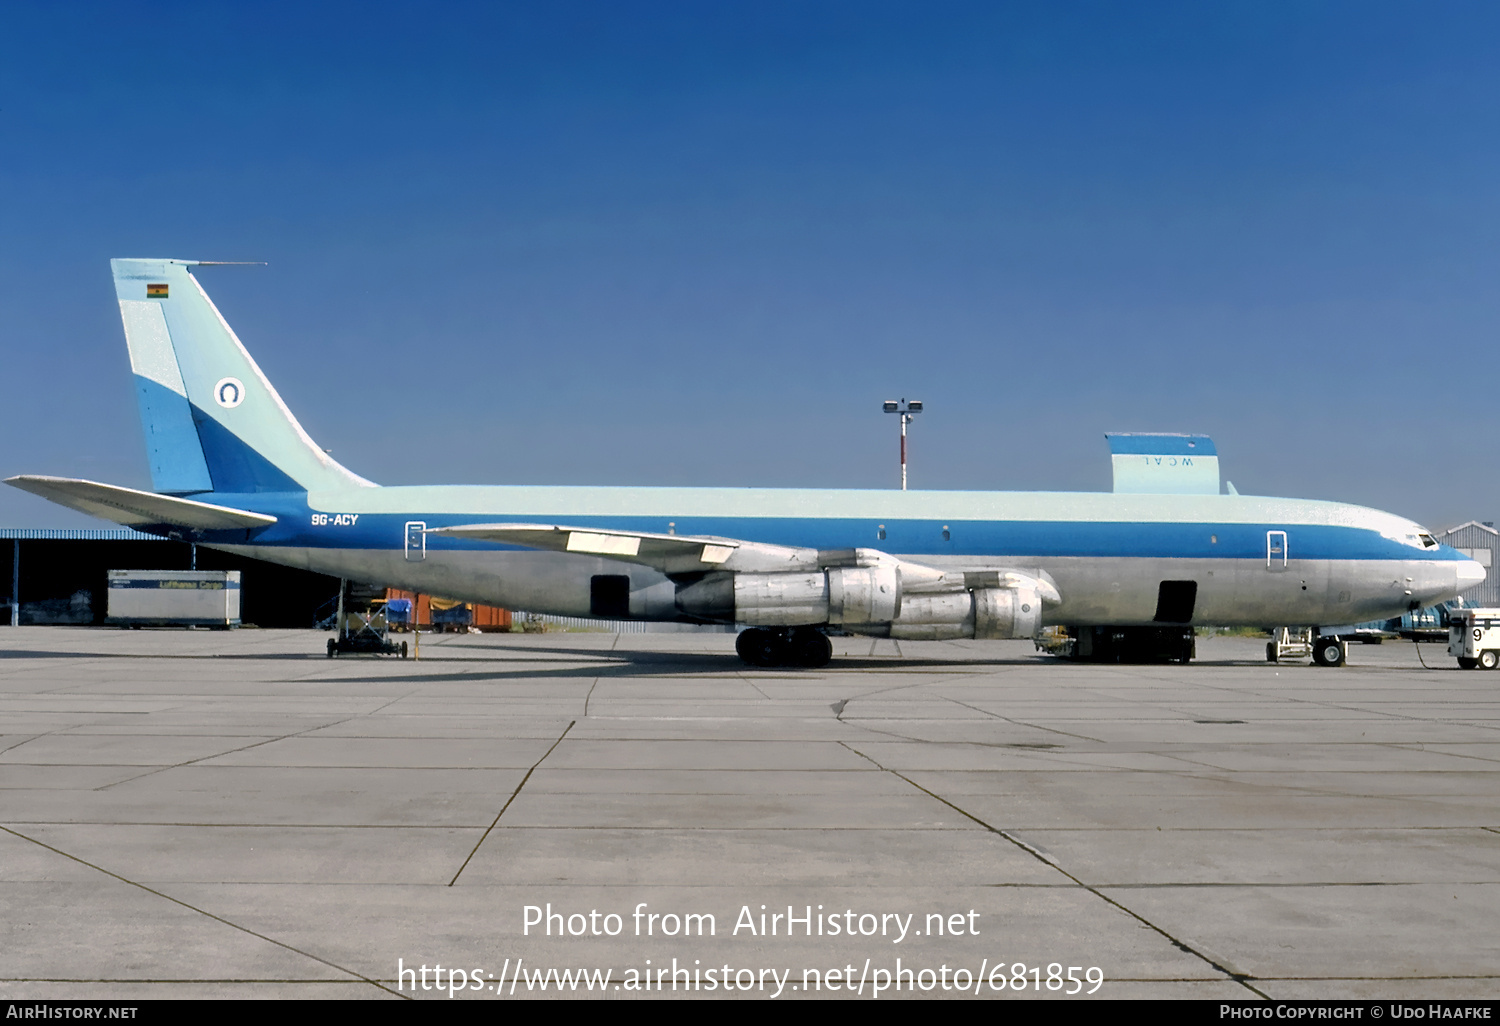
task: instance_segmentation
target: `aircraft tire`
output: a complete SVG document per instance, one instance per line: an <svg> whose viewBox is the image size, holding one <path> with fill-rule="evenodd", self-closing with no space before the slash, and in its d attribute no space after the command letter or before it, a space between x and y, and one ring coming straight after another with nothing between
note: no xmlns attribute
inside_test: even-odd
<svg viewBox="0 0 1500 1026"><path fill-rule="evenodd" d="M1489 670L1494 670L1500 663L1500 654L1493 650L1487 650L1482 652L1478 658L1479 665L1482 669Z"/></svg>
<svg viewBox="0 0 1500 1026"><path fill-rule="evenodd" d="M788 645L791 664L809 668L818 668L826 665L831 661L832 653L831 642L825 634L815 628L797 628L791 634Z"/></svg>
<svg viewBox="0 0 1500 1026"><path fill-rule="evenodd" d="M1313 652L1314 660L1317 665L1327 667L1339 667L1345 662L1344 650L1337 638L1321 638L1316 641Z"/></svg>
<svg viewBox="0 0 1500 1026"><path fill-rule="evenodd" d="M771 667L782 665L785 660L786 648L784 640L774 632L761 628L751 628L741 633L736 642L736 649L743 661L752 666Z"/></svg>
<svg viewBox="0 0 1500 1026"><path fill-rule="evenodd" d="M747 664L754 664L753 650L752 646L756 641L755 635L759 633L758 629L745 629L737 635L735 645L737 655Z"/></svg>
<svg viewBox="0 0 1500 1026"><path fill-rule="evenodd" d="M336 654L336 645L335 640L330 638L327 642L327 658L334 658Z"/></svg>
<svg viewBox="0 0 1500 1026"><path fill-rule="evenodd" d="M1273 641L1269 641L1266 646L1266 660L1269 664L1278 662L1277 644Z"/></svg>
<svg viewBox="0 0 1500 1026"><path fill-rule="evenodd" d="M1179 650L1178 661L1185 665L1190 663L1196 656L1196 639L1191 633L1182 640Z"/></svg>
<svg viewBox="0 0 1500 1026"><path fill-rule="evenodd" d="M1457 657L1457 663L1461 669L1470 670L1476 669L1479 664L1479 660L1475 658Z"/></svg>

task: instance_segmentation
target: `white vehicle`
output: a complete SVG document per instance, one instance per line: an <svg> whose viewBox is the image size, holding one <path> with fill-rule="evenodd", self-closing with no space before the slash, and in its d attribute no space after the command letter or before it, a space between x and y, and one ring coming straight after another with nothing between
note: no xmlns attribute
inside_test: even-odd
<svg viewBox="0 0 1500 1026"><path fill-rule="evenodd" d="M1450 623L1448 653L1456 658L1461 667L1467 669L1482 668L1490 671L1500 665L1500 608L1453 609L1450 613Z"/></svg>

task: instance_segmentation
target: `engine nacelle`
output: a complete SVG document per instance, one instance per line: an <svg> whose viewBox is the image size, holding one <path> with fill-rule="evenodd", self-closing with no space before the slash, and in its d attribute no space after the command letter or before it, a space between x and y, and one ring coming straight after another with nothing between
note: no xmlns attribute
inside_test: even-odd
<svg viewBox="0 0 1500 1026"><path fill-rule="evenodd" d="M977 588L972 591L906 596L899 617L891 623L889 636L901 640L1004 639L1029 638L1035 635L1041 625L1042 593L1035 587L1021 586L1001 588Z"/></svg>
<svg viewBox="0 0 1500 1026"><path fill-rule="evenodd" d="M831 569L826 574L829 585L829 624L857 624L893 621L900 614L903 600L900 573L895 566L876 566L872 567Z"/></svg>
<svg viewBox="0 0 1500 1026"><path fill-rule="evenodd" d="M677 605L684 612L707 619L719 619L760 626L793 626L819 624L862 624L890 622L900 614L902 600L899 570L893 566L874 566L787 573L763 573L711 574L678 590Z"/></svg>
<svg viewBox="0 0 1500 1026"><path fill-rule="evenodd" d="M1016 639L1033 637L1039 631L1043 601L1039 589L1023 587L1019 588L991 588L977 589L972 593L974 602L976 639Z"/></svg>
<svg viewBox="0 0 1500 1026"><path fill-rule="evenodd" d="M829 617L829 575L823 572L761 574L741 573L733 576L733 619L737 622L763 626L791 626L825 623Z"/></svg>
<svg viewBox="0 0 1500 1026"><path fill-rule="evenodd" d="M912 640L1032 638L1039 629L1044 598L1057 602L1056 589L1045 581L1017 572L988 572L983 585L964 590L903 592L900 569L892 564L780 573L713 573L678 589L676 603L684 613L708 619L764 626L841 625L855 633L885 635Z"/></svg>

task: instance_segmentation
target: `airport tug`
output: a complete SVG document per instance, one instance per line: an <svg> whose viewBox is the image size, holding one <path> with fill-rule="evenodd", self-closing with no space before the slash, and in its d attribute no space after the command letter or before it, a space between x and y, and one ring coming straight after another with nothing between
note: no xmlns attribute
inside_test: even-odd
<svg viewBox="0 0 1500 1026"><path fill-rule="evenodd" d="M1453 609L1450 614L1448 653L1456 658L1459 666L1465 669L1480 668L1493 671L1500 663L1500 608Z"/></svg>

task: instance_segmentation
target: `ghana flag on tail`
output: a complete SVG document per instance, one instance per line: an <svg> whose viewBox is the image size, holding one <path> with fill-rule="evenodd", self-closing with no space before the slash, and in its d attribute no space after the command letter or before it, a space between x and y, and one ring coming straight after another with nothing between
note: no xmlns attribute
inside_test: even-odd
<svg viewBox="0 0 1500 1026"><path fill-rule="evenodd" d="M163 283L157 284L148 283L146 287L146 292L147 298L168 298L169 289L167 284Z"/></svg>

